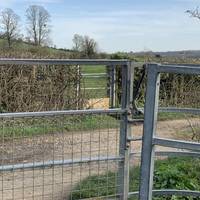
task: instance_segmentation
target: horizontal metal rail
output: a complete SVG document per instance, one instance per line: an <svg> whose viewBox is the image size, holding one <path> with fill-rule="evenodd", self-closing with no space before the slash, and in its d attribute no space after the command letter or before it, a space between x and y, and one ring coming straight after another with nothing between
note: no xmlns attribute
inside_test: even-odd
<svg viewBox="0 0 200 200"><path fill-rule="evenodd" d="M168 147L182 149L186 149L196 151L200 151L200 143L194 142L189 142L178 140L168 139L155 137L154 139L153 137L153 145L156 145Z"/></svg>
<svg viewBox="0 0 200 200"><path fill-rule="evenodd" d="M169 107L160 107L159 110L159 112L166 112L181 113L187 113L191 114L198 115L200 114L200 109L185 108L181 108Z"/></svg>
<svg viewBox="0 0 200 200"><path fill-rule="evenodd" d="M175 157L179 156L188 157L196 157L200 158L200 152L184 151L156 151L155 154L155 156L160 156ZM131 158L132 156L139 157L141 156L141 152L131 152L130 154Z"/></svg>
<svg viewBox="0 0 200 200"><path fill-rule="evenodd" d="M109 76L100 76L96 75L94 76L83 76L83 77L88 79L93 78L105 78Z"/></svg>
<svg viewBox="0 0 200 200"><path fill-rule="evenodd" d="M167 113L171 112L172 113L183 113L196 115L200 115L200 109L196 108L186 108L170 107L159 107L158 110L159 112L163 112ZM140 109L143 113L144 112L144 108L139 108L139 111ZM130 122L132 121L131 119ZM134 124L134 119L133 122Z"/></svg>
<svg viewBox="0 0 200 200"><path fill-rule="evenodd" d="M107 88L104 87L100 87L102 88L80 88L83 90L105 90Z"/></svg>
<svg viewBox="0 0 200 200"><path fill-rule="evenodd" d="M200 195L200 191L183 190L169 189L163 189L161 190L152 190L153 195L156 196L162 196L160 195L169 196L173 195L180 196L186 196L199 197ZM135 192L129 192L129 197L134 196L136 196L140 193L137 191Z"/></svg>
<svg viewBox="0 0 200 200"><path fill-rule="evenodd" d="M0 172L3 171L10 171L17 170L41 168L53 167L63 165L65 166L70 165L80 164L87 163L95 162L106 161L122 161L123 159L123 157L107 156L105 157L98 157L86 158L78 159L60 160L53 160L41 162L28 163L8 165L1 165L0 168Z"/></svg>
<svg viewBox="0 0 200 200"><path fill-rule="evenodd" d="M175 64L171 63L168 65L175 66L181 66L194 67L200 67L200 64L191 64L187 63L183 64L179 64L173 63ZM166 63L166 65L167 65L167 64Z"/></svg>
<svg viewBox="0 0 200 200"><path fill-rule="evenodd" d="M168 73L185 74L193 75L197 74L196 75L200 74L200 65L190 66L192 65L181 65L177 66L173 65L164 65L161 64L157 65L147 65L151 67L150 68L149 70L155 70L159 73Z"/></svg>
<svg viewBox="0 0 200 200"><path fill-rule="evenodd" d="M157 156L165 156L172 157L183 156L192 157L196 157L200 158L200 152L196 152L180 151L156 151L155 154Z"/></svg>
<svg viewBox="0 0 200 200"><path fill-rule="evenodd" d="M112 161L119 161L123 160L123 157L118 156L120 157L111 156L107 157L97 157L87 158L77 159L59 160L52 160L41 162L28 163L24 163L9 165L1 165L0 168L0 172L3 171L10 171L26 169L41 168L50 168L54 166L58 166L63 165L67 166L75 164L80 164L93 162ZM156 156L178 156L180 155L185 156L200 157L200 153L196 152L190 152L166 151L157 151L156 154ZM132 152L131 151L130 156L140 157L141 152Z"/></svg>
<svg viewBox="0 0 200 200"><path fill-rule="evenodd" d="M158 196L162 195L169 196L173 195L182 196L191 196L196 197L200 196L200 191L183 190L170 189L165 189L161 190L153 190L153 195Z"/></svg>
<svg viewBox="0 0 200 200"><path fill-rule="evenodd" d="M144 119L130 119L129 118L128 123L132 124L133 122L133 124L136 123L143 123L144 121Z"/></svg>
<svg viewBox="0 0 200 200"><path fill-rule="evenodd" d="M142 137L128 137L127 140L130 141L142 141Z"/></svg>
<svg viewBox="0 0 200 200"><path fill-rule="evenodd" d="M1 58L0 61L0 65L126 65L131 62L127 60L120 60L102 59L17 59Z"/></svg>
<svg viewBox="0 0 200 200"><path fill-rule="evenodd" d="M10 113L0 113L0 118L12 118L29 117L39 117L52 116L69 115L76 115L87 114L85 115L94 114L122 114L126 112L126 110L118 109L106 109L108 110L102 109L89 109L87 110L72 110L56 111L52 111L34 112L28 112Z"/></svg>

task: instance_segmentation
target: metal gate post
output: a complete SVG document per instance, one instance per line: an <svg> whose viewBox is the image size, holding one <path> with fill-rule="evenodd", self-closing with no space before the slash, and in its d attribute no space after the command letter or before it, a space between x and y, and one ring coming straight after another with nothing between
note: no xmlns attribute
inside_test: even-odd
<svg viewBox="0 0 200 200"><path fill-rule="evenodd" d="M111 72L110 87L110 107L113 108L117 105L115 105L116 100L116 96L115 98L116 92L116 66L112 65L111 68Z"/></svg>
<svg viewBox="0 0 200 200"><path fill-rule="evenodd" d="M147 66L147 85L146 96L145 105L144 126L143 138L142 147L141 168L140 181L140 186L139 199L142 200L152 200L153 177L154 169L154 147L152 141L155 134L155 131L157 119L158 105L159 95L160 75L157 71L157 65L155 64L150 64L148 65Z"/></svg>
<svg viewBox="0 0 200 200"><path fill-rule="evenodd" d="M121 106L122 110L126 110L126 112L121 116L120 133L120 137L119 152L120 156L124 157L123 161L119 163L119 168L118 187L118 192L120 199L121 200L126 200L128 199L129 185L129 165L130 149L130 145L128 139L128 138L130 134L130 127L128 123L128 118L130 110L130 96L131 76L131 62L127 62L127 65L122 66L122 95Z"/></svg>

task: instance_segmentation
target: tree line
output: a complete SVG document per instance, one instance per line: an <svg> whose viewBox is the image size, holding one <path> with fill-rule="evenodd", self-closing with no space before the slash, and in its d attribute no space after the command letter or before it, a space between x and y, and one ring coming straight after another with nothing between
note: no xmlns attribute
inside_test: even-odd
<svg viewBox="0 0 200 200"><path fill-rule="evenodd" d="M51 28L50 21L51 23L51 16L47 10L43 7L38 5L30 5L26 10L25 16L26 18L26 34L25 38L21 33L20 28L20 16L15 13L12 9L8 8L4 9L0 14L0 37L6 40L9 48L11 48L15 40L19 40L30 43L36 46L47 46L51 44L51 40L50 36ZM90 58L95 56L97 52L97 42L92 38L88 36L83 36L76 33L73 38L73 45L72 50L76 53L83 57Z"/></svg>
<svg viewBox="0 0 200 200"><path fill-rule="evenodd" d="M46 45L49 43L50 37L49 39L50 27L50 15L46 9L44 7L36 5L30 5L26 10L26 26L27 34L25 38L24 39L21 33L20 35L20 18L12 9L8 8L4 9L0 14L0 18L1 38L2 38L6 39L9 47L11 47L13 42L18 39L22 39L35 45Z"/></svg>

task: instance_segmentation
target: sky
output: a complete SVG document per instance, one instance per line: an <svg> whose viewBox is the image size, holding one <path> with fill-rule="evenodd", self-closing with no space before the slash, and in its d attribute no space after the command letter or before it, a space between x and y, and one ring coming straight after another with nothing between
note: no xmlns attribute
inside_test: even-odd
<svg viewBox="0 0 200 200"><path fill-rule="evenodd" d="M185 50L200 50L200 20L190 17L185 11L189 9L194 9L200 5L200 0L0 0L0 11L5 8L12 8L21 18L21 24L20 28L23 33L26 34L25 19L25 11L29 5L42 5L48 10L51 16L51 25L52 29L51 36L54 45L60 48L65 48L69 49L73 47L72 39L74 34L87 35L93 38L98 42L99 50L103 52L132 51L162 51Z"/></svg>

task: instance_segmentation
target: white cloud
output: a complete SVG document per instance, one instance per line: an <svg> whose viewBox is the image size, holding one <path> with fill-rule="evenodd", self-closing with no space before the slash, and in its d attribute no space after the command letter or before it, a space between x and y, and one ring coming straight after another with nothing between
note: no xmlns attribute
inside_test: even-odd
<svg viewBox="0 0 200 200"><path fill-rule="evenodd" d="M186 48L197 49L198 42L192 43L193 40L200 41L198 36L200 31L200 24L195 20L188 17L182 9L174 9L169 10L163 10L153 11L149 10L146 12L142 10L122 10L111 12L84 12L77 16L69 17L60 15L53 17L53 35L54 41L58 46L71 48L73 34L77 33L84 35L89 35L98 41L100 48L106 51L110 51L123 50L127 51L136 50L141 50L145 46L152 48L153 50L188 49Z"/></svg>

